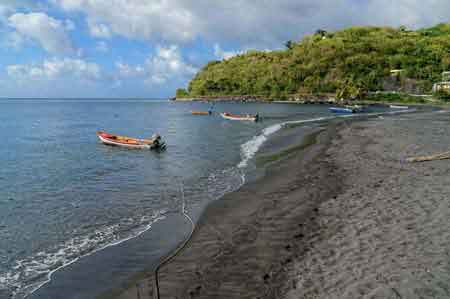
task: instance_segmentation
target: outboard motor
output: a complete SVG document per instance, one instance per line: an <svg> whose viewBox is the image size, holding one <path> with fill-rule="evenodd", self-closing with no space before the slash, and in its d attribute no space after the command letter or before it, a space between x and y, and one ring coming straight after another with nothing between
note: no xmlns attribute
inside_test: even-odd
<svg viewBox="0 0 450 299"><path fill-rule="evenodd" d="M153 144L152 143L152 148L161 148L161 149L165 147L165 143L162 140L161 136L158 134L156 134L152 136Z"/></svg>

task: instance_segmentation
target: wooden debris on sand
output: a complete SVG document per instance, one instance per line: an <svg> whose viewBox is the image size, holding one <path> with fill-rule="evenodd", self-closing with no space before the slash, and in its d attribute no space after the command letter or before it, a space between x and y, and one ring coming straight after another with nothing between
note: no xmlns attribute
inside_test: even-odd
<svg viewBox="0 0 450 299"><path fill-rule="evenodd" d="M439 160L450 159L450 151L446 152L432 155L424 156L409 158L405 161L410 162L423 162L428 161Z"/></svg>

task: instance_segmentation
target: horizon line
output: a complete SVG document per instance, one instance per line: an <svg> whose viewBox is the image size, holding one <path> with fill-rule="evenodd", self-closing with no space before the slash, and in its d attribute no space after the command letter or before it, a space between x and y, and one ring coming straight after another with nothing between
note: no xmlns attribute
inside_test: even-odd
<svg viewBox="0 0 450 299"><path fill-rule="evenodd" d="M72 99L80 100L99 99L103 99L107 100L112 99L129 99L150 100L167 100L173 97L0 97L0 100L21 100L25 99L34 100L46 99L51 100L74 100Z"/></svg>

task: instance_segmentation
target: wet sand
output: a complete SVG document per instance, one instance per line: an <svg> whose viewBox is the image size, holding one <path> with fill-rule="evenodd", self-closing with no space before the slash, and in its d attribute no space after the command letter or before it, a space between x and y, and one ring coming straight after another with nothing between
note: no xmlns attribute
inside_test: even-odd
<svg viewBox="0 0 450 299"><path fill-rule="evenodd" d="M450 149L448 113L421 113L346 123L331 125L317 136L316 143L306 148L299 147L270 166L266 176L215 202L207 208L186 248L159 271L160 298L450 298L450 292L450 175L450 161L436 161L416 164L404 162L407 157L433 153ZM130 288L116 297L121 299L154 298L154 277L150 275L133 281Z"/></svg>

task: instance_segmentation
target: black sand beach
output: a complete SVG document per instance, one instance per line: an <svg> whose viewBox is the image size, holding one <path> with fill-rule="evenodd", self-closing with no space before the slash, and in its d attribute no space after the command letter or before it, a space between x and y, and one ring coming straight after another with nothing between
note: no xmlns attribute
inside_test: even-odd
<svg viewBox="0 0 450 299"><path fill-rule="evenodd" d="M447 113L427 112L330 125L316 136L314 144L305 148L300 146L274 158L281 159L268 167L266 176L215 202L207 208L186 248L159 271L160 298L450 298L450 224L448 220L450 215L450 162L445 160L413 164L404 161L408 157L450 150L450 138L447 134L449 122ZM129 289L116 296L121 299L154 298L154 277L150 275L132 282Z"/></svg>

